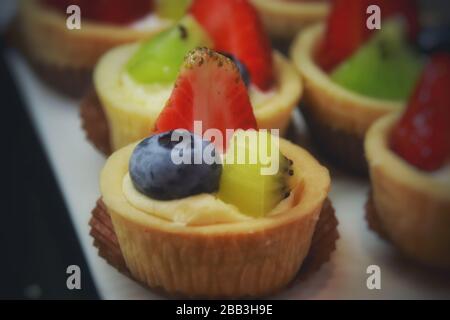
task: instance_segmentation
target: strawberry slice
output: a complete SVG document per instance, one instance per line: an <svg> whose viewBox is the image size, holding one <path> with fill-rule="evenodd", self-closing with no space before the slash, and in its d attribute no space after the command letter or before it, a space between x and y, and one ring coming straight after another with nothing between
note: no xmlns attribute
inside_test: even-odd
<svg viewBox="0 0 450 320"><path fill-rule="evenodd" d="M446 53L441 53L433 56L427 65L422 75L419 83L409 103L406 111L391 133L390 142L392 150L409 163L420 169L428 171L433 171L438 169L444 165L450 158L450 54Z"/></svg>
<svg viewBox="0 0 450 320"><path fill-rule="evenodd" d="M226 129L257 129L256 121L246 87L235 64L230 59L207 48L199 48L188 53L180 72L173 91L165 107L156 121L156 132L162 132L182 128L194 132L194 121L201 121L203 134L207 129L219 129L223 138L222 143L215 141L219 150L226 150L227 141L226 136Z"/></svg>
<svg viewBox="0 0 450 320"><path fill-rule="evenodd" d="M274 78L272 52L269 38L265 32L255 8L246 0L194 0L190 8L190 12L211 36L214 42L216 51L229 53L235 56L246 66L250 73L252 82L260 89L265 91L270 89L273 84Z"/></svg>
<svg viewBox="0 0 450 320"><path fill-rule="evenodd" d="M78 5L80 8L82 17L87 19L105 23L118 24L126 24L135 21L149 13L152 8L152 0L135 0L131 1L115 0L94 0L96 1L88 0L43 0L44 3L56 9L65 14L68 6L73 5Z"/></svg>
<svg viewBox="0 0 450 320"><path fill-rule="evenodd" d="M378 5L381 10L381 20L400 15L406 19L410 37L414 39L418 32L419 26L417 12L417 7L414 0L333 0L331 13L328 18L324 39L320 43L316 55L316 61L325 71L329 72L340 63L350 56L370 37L374 30L368 30L366 23L369 16L366 12L369 5Z"/></svg>

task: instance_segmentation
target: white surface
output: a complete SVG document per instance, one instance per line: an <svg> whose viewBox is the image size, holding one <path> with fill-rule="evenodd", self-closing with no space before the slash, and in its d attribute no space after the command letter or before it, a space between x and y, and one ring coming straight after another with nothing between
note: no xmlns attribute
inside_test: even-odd
<svg viewBox="0 0 450 320"><path fill-rule="evenodd" d="M389 299L430 298L450 298L450 284L432 273L419 269L399 258L396 251L388 244L381 240L372 232L368 230L364 217L364 206L369 185L367 181L348 178L339 173L333 173L333 182L330 197L334 205L339 222L340 239L331 260L305 282L294 283L274 298L291 299L348 299L385 298ZM81 127L78 111L78 102L59 96L38 81L20 56L13 52L8 52L7 57L17 84L23 95L24 101L34 123L64 196L73 223L100 295L106 299L155 299L162 298L125 277L113 269L97 256L97 250L93 247L88 224L91 212L99 195L98 176L105 159L87 142ZM366 286L366 267L374 264L381 267L382 290L368 290ZM301 126L301 118L296 113L296 122Z"/></svg>

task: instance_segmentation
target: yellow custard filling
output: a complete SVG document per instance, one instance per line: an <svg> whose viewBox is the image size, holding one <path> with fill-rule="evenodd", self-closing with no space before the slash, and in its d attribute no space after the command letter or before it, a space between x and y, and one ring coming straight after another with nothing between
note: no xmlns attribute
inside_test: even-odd
<svg viewBox="0 0 450 320"><path fill-rule="evenodd" d="M134 81L128 73L124 70L120 78L119 88L133 104L140 105L143 109L157 113L161 112L161 111L169 98L173 89L173 84L168 85L160 84L139 84Z"/></svg>
<svg viewBox="0 0 450 320"><path fill-rule="evenodd" d="M128 99L134 103L140 105L145 109L160 112L169 98L173 88L173 84L167 85L157 84L159 83L151 84L146 84L138 83L134 80L132 78L124 68L121 73L119 86L124 92ZM252 83L248 89L249 94L252 105L256 110L263 108L265 104L277 98L277 90L276 86L265 92L262 91L254 85Z"/></svg>
<svg viewBox="0 0 450 320"><path fill-rule="evenodd" d="M133 22L128 26L131 28L137 30L159 30L162 28L166 28L171 26L174 22L174 21L160 17L160 16L153 12L150 12L145 16Z"/></svg>

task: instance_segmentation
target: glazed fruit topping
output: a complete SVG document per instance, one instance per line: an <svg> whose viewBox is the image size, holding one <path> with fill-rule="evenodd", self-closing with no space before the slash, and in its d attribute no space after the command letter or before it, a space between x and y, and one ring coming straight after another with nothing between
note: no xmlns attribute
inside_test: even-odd
<svg viewBox="0 0 450 320"><path fill-rule="evenodd" d="M208 36L203 30L201 26L190 16L185 16L177 25L170 29L165 31L145 42L129 61L126 67L128 74L136 81L143 84L148 84L155 83L166 84L173 83L175 80L186 53L196 47L209 45L211 42Z"/></svg>
<svg viewBox="0 0 450 320"><path fill-rule="evenodd" d="M369 5L378 5L381 10L381 16L382 22L388 18L395 16L402 16L407 22L409 38L411 39L415 38L419 28L416 5L414 0L333 0L331 13L328 18L324 37L317 50L316 55L317 63L327 72L332 70L340 63L352 55L361 45L367 41L373 32L373 30L368 29L366 23L368 16L366 12Z"/></svg>
<svg viewBox="0 0 450 320"><path fill-rule="evenodd" d="M137 20L148 14L152 9L152 0L135 0L131 1L115 0L43 0L44 3L56 9L65 14L68 6L72 5L76 5L80 6L82 18L105 23L118 24L126 24Z"/></svg>
<svg viewBox="0 0 450 320"><path fill-rule="evenodd" d="M409 102L406 110L400 120L393 129L390 138L390 142L392 150L409 163L420 169L428 171L433 171L442 167L450 158L450 54L446 53L434 54L426 66L416 89Z"/></svg>
<svg viewBox="0 0 450 320"><path fill-rule="evenodd" d="M227 129L257 129L256 121L246 87L235 64L225 56L206 48L198 48L188 53L182 66L172 94L156 122L156 132L163 132L183 128L195 133L195 120L202 124L202 134L208 129L213 128L220 131L222 137L227 137ZM220 141L214 141L219 151L226 149L227 139Z"/></svg>
<svg viewBox="0 0 450 320"><path fill-rule="evenodd" d="M404 101L410 96L422 69L423 68L421 58L409 45L405 39L403 24L394 19L385 23L382 28L367 42L360 47L353 55L338 66L330 75L333 81L350 90L367 96L382 99Z"/></svg>
<svg viewBox="0 0 450 320"><path fill-rule="evenodd" d="M291 162L280 153L278 144L275 136L271 136L267 131L245 131L239 130L234 134L230 147L225 155L218 197L223 201L235 205L243 213L255 217L260 217L264 216L277 206L280 201L289 196L289 179L294 173L291 167ZM267 169L271 168L270 172L263 172L263 168ZM263 159L263 155L268 155L267 159ZM238 161L240 155L244 161Z"/></svg>
<svg viewBox="0 0 450 320"><path fill-rule="evenodd" d="M214 159L217 155L211 142L204 140L200 137L185 130L177 130L177 139L174 131L164 132L150 137L140 142L134 150L129 163L129 174L135 188L140 192L154 199L161 200L170 200L179 199L202 193L211 193L218 190L222 167L220 160L209 162L205 161L195 162L197 158L204 159L203 155L206 149L212 150L209 155Z"/></svg>
<svg viewBox="0 0 450 320"><path fill-rule="evenodd" d="M215 51L231 53L244 64L249 71L253 83L260 89L264 91L268 90L272 87L274 80L272 52L270 42L257 13L254 7L246 0L194 0L190 9L190 11L197 20L207 31L211 36L214 42Z"/></svg>

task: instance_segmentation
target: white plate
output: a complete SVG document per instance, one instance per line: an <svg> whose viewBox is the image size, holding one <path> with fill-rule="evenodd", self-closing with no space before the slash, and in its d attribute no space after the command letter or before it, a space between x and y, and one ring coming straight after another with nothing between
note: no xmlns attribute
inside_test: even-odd
<svg viewBox="0 0 450 320"><path fill-rule="evenodd" d="M450 284L432 273L422 270L398 257L397 251L368 229L364 217L364 205L369 187L368 181L351 178L340 173L333 172L333 181L330 195L339 221L340 238L337 243L337 248L330 261L306 281L294 285L273 298L288 299L428 299L450 298ZM25 100L26 107L33 121L64 196L70 215L96 285L101 296L106 299L157 299L162 298L137 284L116 271L97 255L97 250L93 247L88 224L92 209L99 195L98 176L105 159L86 141L80 122L78 111L78 101L67 99L53 92L40 82L31 71L20 55L13 51L8 51L7 58L17 84ZM369 265L378 265L381 270L381 290L369 290L366 285L367 275L366 270ZM300 131L303 127L302 118L296 113L294 119Z"/></svg>

